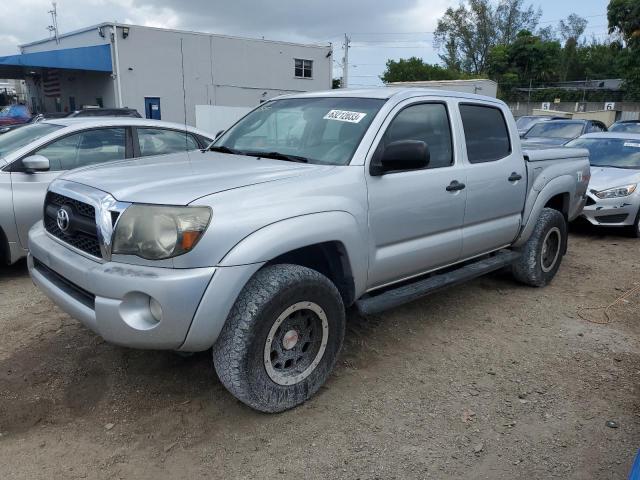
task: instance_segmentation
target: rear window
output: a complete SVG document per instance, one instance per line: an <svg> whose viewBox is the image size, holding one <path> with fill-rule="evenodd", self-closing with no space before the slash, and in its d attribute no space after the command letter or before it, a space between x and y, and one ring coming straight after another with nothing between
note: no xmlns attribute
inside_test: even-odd
<svg viewBox="0 0 640 480"><path fill-rule="evenodd" d="M467 155L470 163L484 163L499 160L511 154L511 148L508 129L503 115L500 109L488 106L461 104L460 109L466 141Z"/></svg>

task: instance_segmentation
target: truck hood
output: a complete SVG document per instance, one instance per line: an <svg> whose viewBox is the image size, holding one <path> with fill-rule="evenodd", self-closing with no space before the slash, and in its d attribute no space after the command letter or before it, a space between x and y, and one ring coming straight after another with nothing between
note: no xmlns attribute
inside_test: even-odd
<svg viewBox="0 0 640 480"><path fill-rule="evenodd" d="M304 175L333 168L329 166L314 165L220 153L195 151L175 154L114 162L75 170L60 178L85 185L110 193L117 201L174 205L186 205L201 197L232 189Z"/></svg>
<svg viewBox="0 0 640 480"><path fill-rule="evenodd" d="M591 166L591 179L589 185L589 190L594 190L599 191L607 189L635 183L640 183L640 170Z"/></svg>

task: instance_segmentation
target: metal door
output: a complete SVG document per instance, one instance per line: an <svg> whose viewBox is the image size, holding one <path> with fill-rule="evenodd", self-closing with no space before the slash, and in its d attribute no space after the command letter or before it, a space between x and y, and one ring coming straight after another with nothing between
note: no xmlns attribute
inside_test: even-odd
<svg viewBox="0 0 640 480"><path fill-rule="evenodd" d="M161 120L161 116L160 97L145 97L145 110L146 118L149 119Z"/></svg>

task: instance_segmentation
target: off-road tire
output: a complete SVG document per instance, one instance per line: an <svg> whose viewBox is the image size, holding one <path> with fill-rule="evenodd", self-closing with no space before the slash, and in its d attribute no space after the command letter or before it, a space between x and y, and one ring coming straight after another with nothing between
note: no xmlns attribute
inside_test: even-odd
<svg viewBox="0 0 640 480"><path fill-rule="evenodd" d="M334 284L325 276L314 270L297 265L282 264L265 267L256 273L242 290L231 311L213 350L213 360L216 371L223 385L240 401L259 411L271 413L285 411L301 404L314 395L327 379L334 366L343 343L345 327L345 311L341 296ZM302 302L311 302L322 309L326 315L326 322L322 325L327 327L326 346L319 362L307 377L291 385L277 384L267 371L265 350L268 339L276 336L270 331L277 320L291 307Z"/></svg>
<svg viewBox="0 0 640 480"><path fill-rule="evenodd" d="M562 213L554 209L544 208L530 237L524 245L515 250L521 252L521 256L512 266L512 273L517 281L531 286L542 287L550 283L559 269L567 244L567 223ZM543 254L544 244L549 235L555 237L557 233L560 243L557 247L557 256L552 264L549 260L543 269Z"/></svg>

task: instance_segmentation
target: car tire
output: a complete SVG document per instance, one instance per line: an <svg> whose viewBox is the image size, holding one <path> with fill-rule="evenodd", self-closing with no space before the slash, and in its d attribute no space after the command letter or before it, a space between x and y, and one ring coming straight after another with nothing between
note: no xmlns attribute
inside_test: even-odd
<svg viewBox="0 0 640 480"><path fill-rule="evenodd" d="M213 350L214 367L223 385L240 401L261 412L275 413L296 407L314 395L325 382L333 369L344 340L345 324L345 311L341 296L334 284L325 276L314 270L296 265L280 264L265 267L256 273L242 290L231 311Z"/></svg>
<svg viewBox="0 0 640 480"><path fill-rule="evenodd" d="M639 210L634 223L632 227L631 228L630 233L633 238L640 238L640 210Z"/></svg>
<svg viewBox="0 0 640 480"><path fill-rule="evenodd" d="M512 266L512 273L517 281L531 286L542 287L550 283L558 271L564 254L566 250L567 238L567 223L562 213L554 209L544 208L530 237L524 245L515 250L521 253L520 257Z"/></svg>

